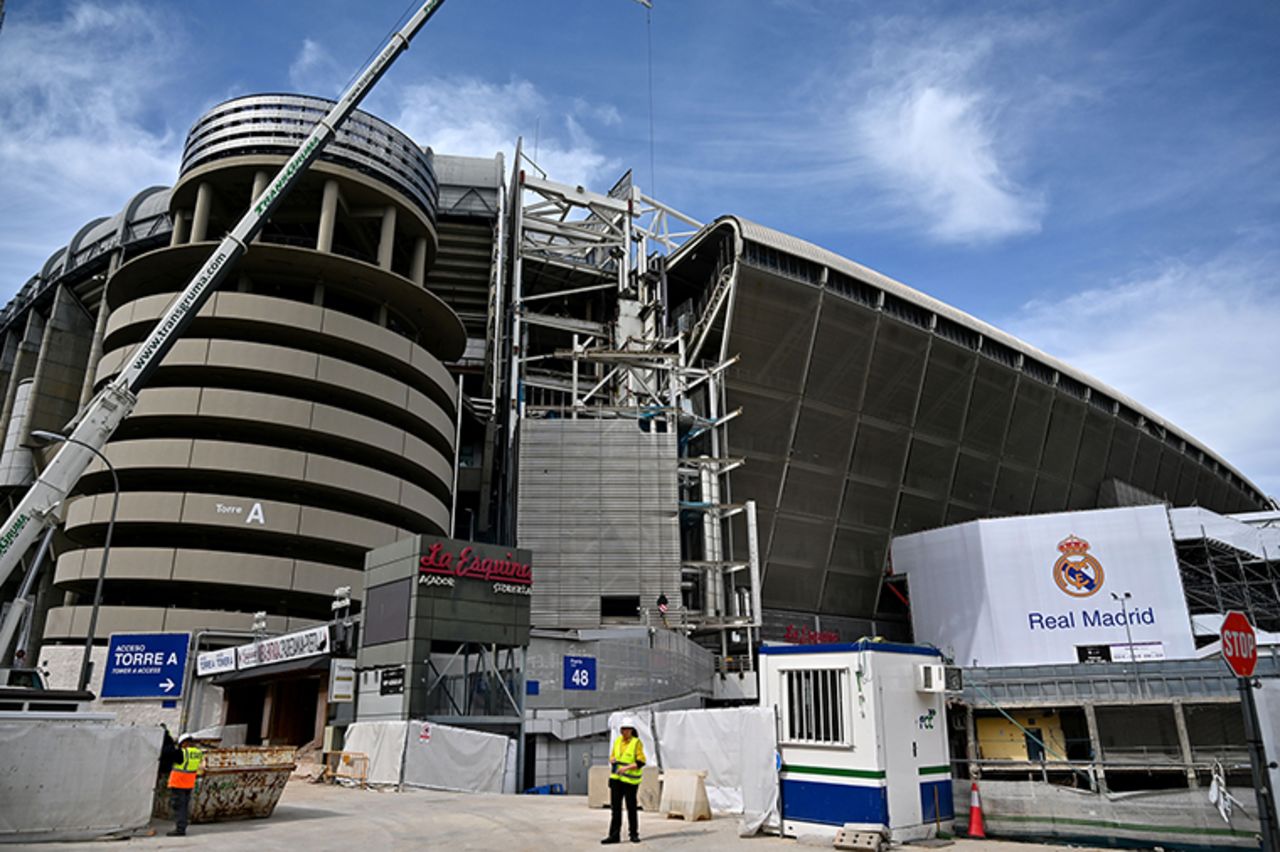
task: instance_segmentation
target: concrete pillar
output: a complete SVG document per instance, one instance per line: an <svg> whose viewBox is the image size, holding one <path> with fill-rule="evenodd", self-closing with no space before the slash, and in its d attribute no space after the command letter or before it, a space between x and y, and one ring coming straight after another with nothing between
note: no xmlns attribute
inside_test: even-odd
<svg viewBox="0 0 1280 852"><path fill-rule="evenodd" d="M275 698L278 685L278 681L271 681L265 690L263 707L261 717L259 734L262 744L266 745L272 728Z"/></svg>
<svg viewBox="0 0 1280 852"><path fill-rule="evenodd" d="M119 266L122 253L122 249L117 249L110 259L107 276L103 287L86 365L86 370L79 403L81 408L92 398L97 364L102 355L105 329L110 314L107 304L107 287L112 277ZM175 232L177 227L175 219Z"/></svg>
<svg viewBox="0 0 1280 852"><path fill-rule="evenodd" d="M318 688L313 739L320 744L324 744L324 736L328 715L328 698L329 684L328 675L324 674L320 679Z"/></svg>
<svg viewBox="0 0 1280 852"><path fill-rule="evenodd" d="M316 249L322 252L331 252L332 248L339 193L338 183L331 179L324 183Z"/></svg>
<svg viewBox="0 0 1280 852"><path fill-rule="evenodd" d="M201 182L198 186L191 230L190 242L200 242L207 239L208 226L212 202L212 187L206 182Z"/></svg>
<svg viewBox="0 0 1280 852"><path fill-rule="evenodd" d="M411 277L414 282L420 286L424 286L425 282L427 251L428 243L426 237L419 236L415 241L411 272Z"/></svg>
<svg viewBox="0 0 1280 852"><path fill-rule="evenodd" d="M395 205L386 205L381 220L381 230L378 248L378 264L382 269L391 270L394 245L397 213Z"/></svg>
<svg viewBox="0 0 1280 852"><path fill-rule="evenodd" d="M386 304L380 304L378 308L377 319L377 324L385 329L388 325L388 309Z"/></svg>
<svg viewBox="0 0 1280 852"><path fill-rule="evenodd" d="M980 776L980 770L977 763L978 759L978 744L974 711L972 705L965 705L966 757L969 763L969 779L977 780Z"/></svg>
<svg viewBox="0 0 1280 852"><path fill-rule="evenodd" d="M266 171L260 170L255 172L251 194L249 201L250 205L266 190L271 175Z"/></svg>
<svg viewBox="0 0 1280 852"><path fill-rule="evenodd" d="M1194 759L1184 713L1184 707L1182 701L1176 700L1171 703L1178 737L1182 761L1184 765L1189 788L1198 789L1200 785L1198 777L1194 767Z"/></svg>
<svg viewBox="0 0 1280 852"><path fill-rule="evenodd" d="M186 211L179 209L173 213L173 224L171 235L170 246L176 246L184 244L187 240L188 236L188 219Z"/></svg>
<svg viewBox="0 0 1280 852"><path fill-rule="evenodd" d="M256 199L259 198L266 189L270 179L270 174L262 170L255 172L249 205L251 206ZM254 238L253 242L259 242L261 237L260 234Z"/></svg>
<svg viewBox="0 0 1280 852"><path fill-rule="evenodd" d="M44 333L44 320L34 309L27 313L25 328L15 347L13 365L11 369L8 384L0 411L0 440L3 440L11 420L15 415L15 405L18 387L22 381L33 377L38 361ZM25 441L28 436L24 434L18 437L19 442Z"/></svg>
<svg viewBox="0 0 1280 852"><path fill-rule="evenodd" d="M1098 786L1098 792L1103 793L1107 792L1105 773L1100 765L1103 759L1103 755L1095 707L1091 704L1085 704L1083 708L1085 715L1093 760L1094 775Z"/></svg>

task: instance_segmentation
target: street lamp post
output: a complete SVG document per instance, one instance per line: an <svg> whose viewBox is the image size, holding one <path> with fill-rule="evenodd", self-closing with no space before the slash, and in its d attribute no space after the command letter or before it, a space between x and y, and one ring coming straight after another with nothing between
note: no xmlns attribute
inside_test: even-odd
<svg viewBox="0 0 1280 852"><path fill-rule="evenodd" d="M1137 662L1130 621L1130 616L1126 608L1132 597L1131 592L1125 591L1120 593L1111 592L1111 597L1120 604L1121 611L1124 621L1131 665L1134 671L1135 685L1139 694L1141 694L1141 681L1138 675Z"/></svg>
<svg viewBox="0 0 1280 852"><path fill-rule="evenodd" d="M105 576L117 513L120 490L117 473L114 467L104 454L94 447L82 441L58 433L41 430L32 430L31 437L47 443L71 443L88 450L101 460L111 474L114 489L112 507L104 543L95 589L93 604L82 657L77 689L82 692L87 689L92 648L100 608Z"/></svg>

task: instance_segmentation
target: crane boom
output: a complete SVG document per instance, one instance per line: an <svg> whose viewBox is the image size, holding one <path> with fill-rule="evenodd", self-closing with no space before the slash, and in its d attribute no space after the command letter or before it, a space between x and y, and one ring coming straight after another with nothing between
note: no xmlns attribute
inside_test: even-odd
<svg viewBox="0 0 1280 852"><path fill-rule="evenodd" d="M133 411L138 394L165 356L276 209L331 140L340 126L445 0L426 0L350 85L273 178L232 230L225 236L181 293L176 296L148 337L133 350L120 373L97 394L72 421L70 435L0 528L0 585L4 582L43 529L57 521L57 508L122 421Z"/></svg>

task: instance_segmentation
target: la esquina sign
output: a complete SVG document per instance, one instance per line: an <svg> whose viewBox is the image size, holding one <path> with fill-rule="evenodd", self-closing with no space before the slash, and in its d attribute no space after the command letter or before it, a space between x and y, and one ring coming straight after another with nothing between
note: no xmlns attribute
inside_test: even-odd
<svg viewBox="0 0 1280 852"><path fill-rule="evenodd" d="M427 553L419 558L419 571L421 575L440 575L474 579L532 587L532 564L519 562L510 551L505 553L505 558L492 558L483 556L470 546L464 546L459 550L447 549L443 542L434 542L427 549Z"/></svg>

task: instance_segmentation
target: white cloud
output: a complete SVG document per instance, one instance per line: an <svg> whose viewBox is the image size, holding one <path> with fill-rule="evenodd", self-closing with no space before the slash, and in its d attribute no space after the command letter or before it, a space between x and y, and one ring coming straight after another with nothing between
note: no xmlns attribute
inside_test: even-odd
<svg viewBox="0 0 1280 852"><path fill-rule="evenodd" d="M851 111L851 135L856 157L861 159L865 178L878 187L882 204L897 213L898 223L922 228L935 240L946 243L983 243L1039 231L1046 207L1042 194L1021 184L1016 176L1019 134L1012 126L1014 112L1008 108L1016 93L998 88L985 76L993 54L1008 45L1034 37L1035 31L1025 27L984 24L983 29L963 32L893 19L875 26L866 65L854 77L851 89L867 93Z"/></svg>
<svg viewBox="0 0 1280 852"><path fill-rule="evenodd" d="M592 186L602 180L612 179L610 172L618 170L618 162L605 155L575 115L601 119L608 124L610 113L584 104L556 105L527 80L514 79L502 85L471 77L432 78L382 96L380 101L392 104L385 117L420 144L429 145L440 153L490 157L502 150L509 164L517 137L523 136L525 149L555 181Z"/></svg>
<svg viewBox="0 0 1280 852"><path fill-rule="evenodd" d="M0 42L0 188L0 298L6 299L37 270L46 258L91 218L114 215L135 192L149 185L171 183L176 176L182 138L162 121L149 122L149 110L170 69L179 68L174 32L158 12L133 4L103 5L83 1L72 6L59 18L43 20L9 14Z"/></svg>
<svg viewBox="0 0 1280 852"><path fill-rule="evenodd" d="M1275 366L1280 363L1280 283L1275 269L1280 268L1280 252L1237 249L1206 262L1167 261L1113 283L1054 301L1034 301L1000 325L1031 343L1112 385L1221 455L1271 495L1280 496L1280 444L1274 437L1280 418L1280 397Z"/></svg>
<svg viewBox="0 0 1280 852"><path fill-rule="evenodd" d="M288 72L292 88L295 92L336 98L340 93L345 80L343 69L322 44L310 38L305 38L297 56L290 65Z"/></svg>

